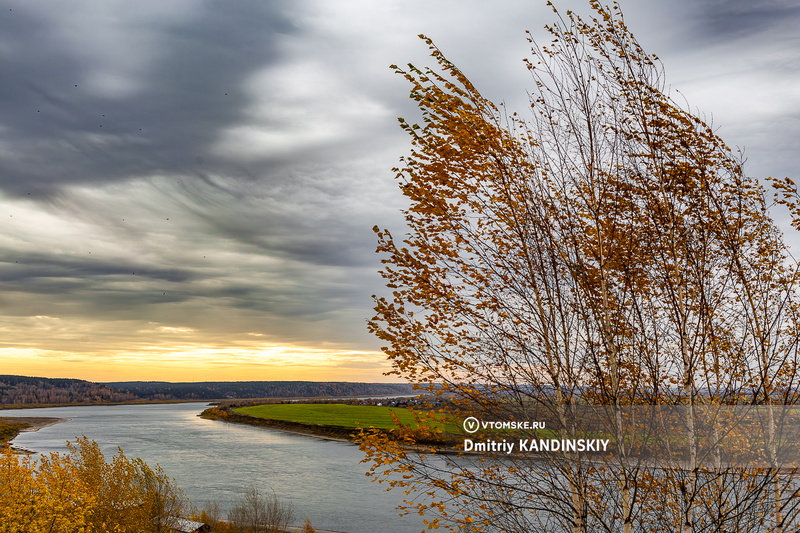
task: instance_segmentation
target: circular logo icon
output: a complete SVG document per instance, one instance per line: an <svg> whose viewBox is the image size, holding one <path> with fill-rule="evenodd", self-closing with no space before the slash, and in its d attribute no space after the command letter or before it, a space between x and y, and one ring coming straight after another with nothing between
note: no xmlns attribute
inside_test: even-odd
<svg viewBox="0 0 800 533"><path fill-rule="evenodd" d="M464 430L468 433L475 433L479 429L480 423L478 419L474 417L467 417L463 422L463 426Z"/></svg>

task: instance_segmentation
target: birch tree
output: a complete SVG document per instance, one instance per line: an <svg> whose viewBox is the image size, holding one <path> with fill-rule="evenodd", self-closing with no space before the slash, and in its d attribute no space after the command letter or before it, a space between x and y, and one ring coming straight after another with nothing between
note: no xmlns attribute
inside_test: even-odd
<svg viewBox="0 0 800 533"><path fill-rule="evenodd" d="M608 454L546 453L543 462L505 453L490 461L412 454L377 433L363 438L375 475L399 472L404 476L386 481L422 495L407 506L424 514L430 527L487 531L729 531L757 528L779 532L796 523L797 485L779 461L775 412L769 411L761 464L723 464L719 443L733 432L711 407L758 404L770 406L794 403L797 380L797 272L769 212L766 192L756 179L745 175L741 161L705 122L671 99L658 58L643 51L625 24L620 8L589 1L595 17L586 21L569 10L546 28L552 38L545 46L530 38L531 112L511 114L493 104L425 37L437 68L394 68L411 84L411 95L422 112L422 124L399 121L411 138L412 150L395 172L408 202L406 238L398 239L388 230L376 228L390 297L378 297L371 325L398 375L453 400L451 415L489 420L547 420L551 436L565 440L603 433L613 444ZM680 405L679 416L663 416L662 405Z"/></svg>

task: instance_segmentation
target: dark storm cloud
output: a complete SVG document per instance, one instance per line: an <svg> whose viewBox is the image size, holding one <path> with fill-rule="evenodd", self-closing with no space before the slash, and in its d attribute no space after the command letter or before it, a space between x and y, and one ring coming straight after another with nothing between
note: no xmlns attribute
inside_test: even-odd
<svg viewBox="0 0 800 533"><path fill-rule="evenodd" d="M193 202L184 206L210 234L237 241L253 248L253 252L266 254L311 265L344 267L375 266L375 259L372 255L375 245L371 228L383 215L383 211L391 206L366 204L351 176L342 176L341 171L334 168L320 168L316 170L329 184L320 186L319 180L306 175L293 175L286 177L284 185L258 188L247 182L230 181L225 189L205 184L199 188L197 183L191 186ZM324 191L332 184L337 184L336 190Z"/></svg>
<svg viewBox="0 0 800 533"><path fill-rule="evenodd" d="M27 290L34 290L35 285L34 281L51 278L85 280L89 278L113 276L138 276L172 283L185 282L197 277L194 273L184 269L173 268L169 269L157 268L143 262L127 264L110 263L102 259L92 261L86 258L71 258L61 259L54 255L30 254L12 254L17 258L13 262L0 263L0 282L15 282L17 290L23 287ZM31 286L25 286L31 282Z"/></svg>
<svg viewBox="0 0 800 533"><path fill-rule="evenodd" d="M800 4L795 0L709 0L696 2L701 15L701 22L709 32L708 36L712 39L724 39L745 37L783 24L787 21L800 19Z"/></svg>
<svg viewBox="0 0 800 533"><path fill-rule="evenodd" d="M100 34L92 45L117 50L110 65L98 65L69 42L81 37L54 31L61 21L60 11L72 9L72 5L52 3L48 9L34 9L25 3L15 3L13 9L0 10L0 24L3 82L0 87L4 110L0 123L0 140L11 157L0 157L0 188L17 196L53 194L53 190L73 183L104 183L157 173L190 175L198 168L212 169L223 164L207 150L221 129L239 120L248 101L241 89L244 78L278 59L274 37L292 31L291 24L280 15L280 2L198 2L182 17L167 21L152 35L144 35L156 49L136 74L135 87L114 91L115 78L144 51L124 49L137 35L121 37L112 33ZM134 26L125 28L127 32L145 31ZM98 16L94 23L102 25L106 19ZM92 18L92 10L83 16Z"/></svg>

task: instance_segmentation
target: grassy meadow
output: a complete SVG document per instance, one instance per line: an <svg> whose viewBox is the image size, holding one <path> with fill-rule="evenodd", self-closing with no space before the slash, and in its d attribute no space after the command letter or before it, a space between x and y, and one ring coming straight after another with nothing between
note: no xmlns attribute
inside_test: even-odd
<svg viewBox="0 0 800 533"><path fill-rule="evenodd" d="M416 427L413 411L409 409L378 406L371 406L336 404L312 404L295 403L291 404L269 404L249 407L237 408L232 411L242 414L265 419L352 428L367 428L372 427L388 430L395 427L392 414L398 417L401 422ZM446 432L456 433L460 431L459 423L442 421L440 428Z"/></svg>

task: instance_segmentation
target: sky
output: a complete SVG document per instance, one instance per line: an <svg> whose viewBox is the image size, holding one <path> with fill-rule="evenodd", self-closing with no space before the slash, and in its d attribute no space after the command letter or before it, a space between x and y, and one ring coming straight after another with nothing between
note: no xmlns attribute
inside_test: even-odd
<svg viewBox="0 0 800 533"><path fill-rule="evenodd" d="M404 80L389 68L390 64L432 65L419 34L427 34L488 98L522 111L532 84L522 61L528 54L525 29L539 39L554 16L543 0L285 0L72 0L0 0L0 374L71 377L100 381L328 380L391 381L380 341L367 333L366 320L372 316L372 295L383 293L373 225L403 233L403 200L391 169L411 146L395 119L418 117ZM727 144L745 149L748 175L799 178L800 97L800 0L621 0L627 23L645 49L663 60L668 84L691 109L710 121ZM555 0L559 9L588 13L586 0Z"/></svg>

